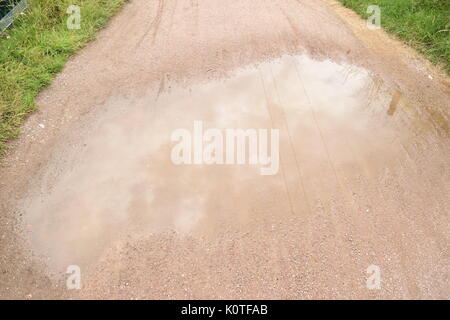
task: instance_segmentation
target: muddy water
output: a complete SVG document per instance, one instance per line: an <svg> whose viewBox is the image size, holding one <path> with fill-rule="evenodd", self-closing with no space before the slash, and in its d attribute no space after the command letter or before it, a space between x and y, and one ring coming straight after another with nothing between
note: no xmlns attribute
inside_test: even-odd
<svg viewBox="0 0 450 320"><path fill-rule="evenodd" d="M403 156L403 133L392 120L402 107L401 94L385 87L365 70L349 65L340 65L330 61L315 61L305 56L287 57L236 71L230 78L193 85L182 89L162 79L158 92L134 98L114 97L107 104L108 112L83 133L82 144L60 153L45 169L41 181L25 202L25 219L35 253L46 258L51 269L62 272L70 264L88 266L98 260L104 252L129 234L142 235L173 230L179 233L211 237L225 225L233 225L244 231L252 231L254 219L266 216L284 218L292 215L307 217L314 213L313 203L338 195L345 201L351 201L351 184L357 165L368 176L375 177ZM260 175L260 166L251 164L207 165L175 165L171 160L171 150L176 143L170 140L174 130L184 128L193 131L194 121L203 121L204 129L280 129L280 166L276 175Z"/></svg>

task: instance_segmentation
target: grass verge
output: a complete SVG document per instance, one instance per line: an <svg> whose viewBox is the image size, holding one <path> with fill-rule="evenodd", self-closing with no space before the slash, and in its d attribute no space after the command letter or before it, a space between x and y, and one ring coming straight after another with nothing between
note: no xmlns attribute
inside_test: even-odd
<svg viewBox="0 0 450 320"><path fill-rule="evenodd" d="M31 0L29 7L24 14L19 17L14 24L0 39L0 155L6 153L8 140L18 135L20 126L28 113L36 108L35 98L40 91L51 82L54 77L63 67L69 57L93 38L97 30L106 25L108 18L118 11L127 0ZM69 16L66 12L69 5L78 5L81 9L81 28L72 30L67 29L67 20Z"/></svg>
<svg viewBox="0 0 450 320"><path fill-rule="evenodd" d="M367 9L369 5L378 5L381 10L381 26L388 31L396 35L425 56L434 63L442 66L449 75L450 73L450 0L340 0L344 6L351 8L366 19L369 15Z"/></svg>

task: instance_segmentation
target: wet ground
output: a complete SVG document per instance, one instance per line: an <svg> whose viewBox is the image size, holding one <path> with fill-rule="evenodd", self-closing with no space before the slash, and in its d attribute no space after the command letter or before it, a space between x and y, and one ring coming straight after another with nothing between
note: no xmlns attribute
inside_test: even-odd
<svg viewBox="0 0 450 320"><path fill-rule="evenodd" d="M403 158L403 142L394 130L395 122L390 119L399 103L398 93L393 95L363 69L326 61L319 62L305 56L296 57L286 56L280 59L236 72L231 78L183 88L164 88L162 83L157 95L152 94L133 101L118 97L107 107L109 114L78 141L79 145L63 155L49 169L45 176L58 178L50 186L45 178L39 190L39 195L30 199L24 214L30 227L36 251L48 255L52 264L63 270L70 264L84 265L97 260L104 250L120 237L126 227L141 229L144 234L159 231L174 230L181 233L202 231L210 234L219 229L223 223L250 223L259 216L267 214L264 203L271 198L275 205L270 205L272 214L279 214L282 220L286 214L306 216L310 213L314 187L320 187L318 198L330 198L329 187L344 188L342 192L349 192L354 187L343 179L364 174L379 175L399 157ZM172 149L178 144L170 138L177 129L184 128L193 132L195 121L202 121L205 129L281 129L280 153L281 169L273 172L272 176L262 176L257 165L243 164L174 164L171 158ZM253 212L250 203L256 204L260 209Z"/></svg>
<svg viewBox="0 0 450 320"><path fill-rule="evenodd" d="M237 2L229 7L218 3L161 1L155 6L137 0L125 8L93 45L71 61L52 87L40 96L41 111L27 122L21 139L5 165L3 182L30 173L26 178L1 187L3 200L9 187L16 195L1 205L5 214L2 235L2 297L161 298L441 298L448 294L448 241L449 147L446 81L430 82L430 74L410 62L385 62L385 56L365 60L378 49L376 39L369 43L376 49L364 52L359 28L341 21L343 13L326 2L299 1L283 2ZM279 165L274 175L261 175L260 164L175 164L170 156L176 143L170 138L177 129L193 130L196 121L202 121L204 129L275 129L279 130ZM79 265L82 272L82 290L65 290L66 266ZM133 39L121 38L120 23L139 11L157 14L147 25L145 14L138 15L125 31L135 30ZM368 266L380 266L382 281L381 290L369 290L366 285ZM428 80L416 84L401 80L406 71ZM131 61L122 59L130 48L126 41L135 43ZM191 39L190 54L176 47ZM96 64L90 61L98 49L103 54ZM315 26L314 18L327 21L326 27ZM214 32L203 28L215 21ZM398 72L383 74L391 68L401 68ZM336 31L340 36L338 43L332 40ZM235 20L225 19L227 11ZM39 152L46 145L49 152Z"/></svg>

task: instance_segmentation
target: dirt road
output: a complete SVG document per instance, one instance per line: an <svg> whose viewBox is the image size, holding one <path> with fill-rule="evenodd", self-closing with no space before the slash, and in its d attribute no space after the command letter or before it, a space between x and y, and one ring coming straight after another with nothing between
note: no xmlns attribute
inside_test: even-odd
<svg viewBox="0 0 450 320"><path fill-rule="evenodd" d="M332 1L306 0L269 1L237 0L133 0L88 47L72 58L58 78L38 99L40 107L27 121L0 171L0 298L448 298L449 286L449 113L450 89L448 78L407 47L380 31L370 31L359 17ZM280 162L276 175L261 175L259 165L176 165L171 161L172 133L180 127L191 131L196 120L206 128L278 129ZM81 290L66 290L67 266L74 265L81 267ZM381 272L381 289L369 289L366 284L368 266L377 266Z"/></svg>

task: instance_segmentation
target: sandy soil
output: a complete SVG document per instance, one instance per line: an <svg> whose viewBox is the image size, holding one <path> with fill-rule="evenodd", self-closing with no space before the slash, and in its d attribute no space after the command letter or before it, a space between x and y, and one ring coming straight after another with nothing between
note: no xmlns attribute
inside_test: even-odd
<svg viewBox="0 0 450 320"><path fill-rule="evenodd" d="M448 77L406 46L381 31L369 31L361 19L334 1L302 0L275 1L221 0L132 0L87 48L71 59L52 85L37 98L41 109L30 116L0 167L0 298L8 298L332 298L448 298L449 286L449 126L450 88ZM207 128L280 129L280 164L278 174L264 177L255 165L174 165L171 159L171 132L182 127L191 130L194 122L201 120ZM66 290L66 266L79 265L82 272L82 290ZM368 266L377 265L381 271L381 290L369 290L366 285Z"/></svg>

